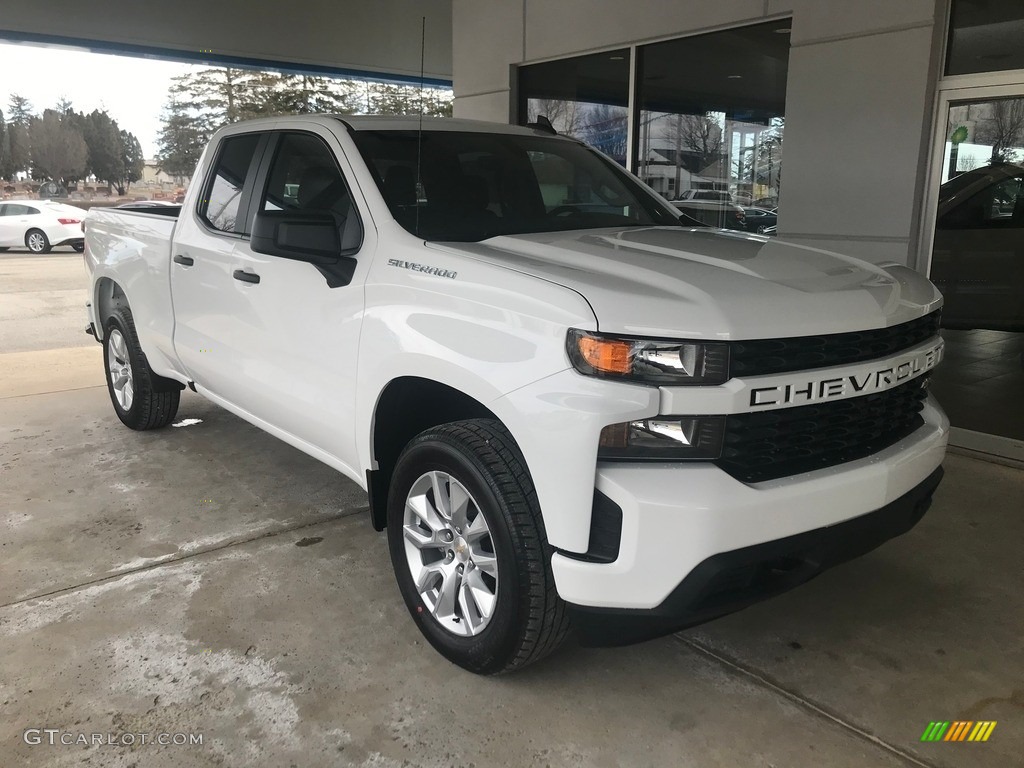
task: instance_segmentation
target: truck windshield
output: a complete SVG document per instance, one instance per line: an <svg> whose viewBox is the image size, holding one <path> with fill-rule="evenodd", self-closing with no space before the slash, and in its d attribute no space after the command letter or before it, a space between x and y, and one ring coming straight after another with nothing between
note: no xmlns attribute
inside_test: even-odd
<svg viewBox="0 0 1024 768"><path fill-rule="evenodd" d="M680 215L665 208L645 188L603 156L573 141L553 137L477 132L435 131L378 131L353 131L354 139L395 219L406 231L430 241L479 241L498 235L521 234L606 227L680 225ZM686 226L695 225L686 217Z"/></svg>

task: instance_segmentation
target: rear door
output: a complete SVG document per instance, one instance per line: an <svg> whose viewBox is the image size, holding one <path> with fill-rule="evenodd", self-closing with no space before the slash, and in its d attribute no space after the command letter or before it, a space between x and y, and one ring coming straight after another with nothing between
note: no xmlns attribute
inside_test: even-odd
<svg viewBox="0 0 1024 768"><path fill-rule="evenodd" d="M245 248L250 232L247 216L253 182L269 138L267 132L253 132L228 136L219 141L207 179L195 179L193 183L204 185L190 209L181 211L172 242L171 289L175 320L174 351L196 385L233 404L240 405L245 391L244 379L253 374L240 366L248 354L237 331L243 315L252 309L239 292L233 275L239 252Z"/></svg>

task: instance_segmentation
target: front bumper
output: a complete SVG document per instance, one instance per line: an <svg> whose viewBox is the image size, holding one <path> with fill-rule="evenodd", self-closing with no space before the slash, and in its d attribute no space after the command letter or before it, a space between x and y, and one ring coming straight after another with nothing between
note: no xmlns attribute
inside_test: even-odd
<svg viewBox="0 0 1024 768"><path fill-rule="evenodd" d="M634 614L668 611L676 616L675 627L709 619L703 614L688 617L671 595L710 558L822 530L829 530L895 504L921 486L942 464L948 437L949 421L930 397L921 413L925 423L911 435L866 458L802 474L754 484L742 483L712 464L629 464L599 463L595 488L621 510L621 531L613 561L600 563L565 550L552 555L552 568L560 596L580 613L587 609L623 611ZM799 578L804 581L828 565L824 564ZM736 609L739 605L716 611L715 616Z"/></svg>
<svg viewBox="0 0 1024 768"><path fill-rule="evenodd" d="M886 541L910 530L924 515L943 473L941 466L912 490L878 510L835 525L711 556L694 568L657 607L645 610L616 609L569 605L573 621L584 645L599 646L622 645L652 638L711 620L787 590L807 581L830 567L867 553Z"/></svg>

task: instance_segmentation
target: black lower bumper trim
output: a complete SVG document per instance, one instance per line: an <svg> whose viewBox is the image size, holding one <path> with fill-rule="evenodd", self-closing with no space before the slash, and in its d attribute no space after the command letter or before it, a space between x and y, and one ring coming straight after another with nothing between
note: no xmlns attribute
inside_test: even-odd
<svg viewBox="0 0 1024 768"><path fill-rule="evenodd" d="M924 515L943 474L941 466L921 483L902 497L876 511L834 525L712 556L695 567L659 606L645 610L597 608L570 604L569 609L581 643L588 646L614 646L639 642L709 621L790 589L813 578L828 568L867 553L888 540L909 531Z"/></svg>

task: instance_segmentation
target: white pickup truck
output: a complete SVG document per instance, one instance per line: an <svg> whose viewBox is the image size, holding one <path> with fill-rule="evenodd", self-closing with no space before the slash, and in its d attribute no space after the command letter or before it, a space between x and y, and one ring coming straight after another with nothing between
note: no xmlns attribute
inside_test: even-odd
<svg viewBox="0 0 1024 768"><path fill-rule="evenodd" d="M766 237L699 227L604 156L573 140L531 127L413 118L306 116L239 123L218 131L205 151L181 209L97 210L87 217L85 258L91 282L90 331L104 346L111 402L118 417L132 429L160 428L173 420L185 386L341 472L369 492L372 525L384 531L401 592L422 634L448 659L479 674L513 670L549 654L573 626L585 644L634 642L702 622L783 591L912 527L925 512L941 475L949 423L926 389L930 370L941 360L940 295L924 277L901 265L880 266Z"/></svg>

